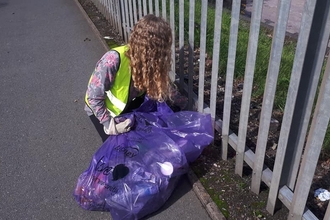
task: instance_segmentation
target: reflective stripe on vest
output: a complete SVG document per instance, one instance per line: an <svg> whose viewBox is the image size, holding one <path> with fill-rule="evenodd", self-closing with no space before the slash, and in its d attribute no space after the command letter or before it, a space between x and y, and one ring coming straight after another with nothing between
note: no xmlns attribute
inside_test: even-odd
<svg viewBox="0 0 330 220"><path fill-rule="evenodd" d="M131 77L129 64L129 60L126 56L125 53L129 47L125 46L121 46L113 49L114 50L115 50L119 53L120 57L120 65L115 77L114 83L109 91L106 91L107 96L105 100L105 104L112 117L119 115L125 108L128 101L130 86Z"/></svg>
<svg viewBox="0 0 330 220"><path fill-rule="evenodd" d="M122 111L123 111L126 105L126 104L114 96L110 90L105 92L110 102L114 105L119 109Z"/></svg>

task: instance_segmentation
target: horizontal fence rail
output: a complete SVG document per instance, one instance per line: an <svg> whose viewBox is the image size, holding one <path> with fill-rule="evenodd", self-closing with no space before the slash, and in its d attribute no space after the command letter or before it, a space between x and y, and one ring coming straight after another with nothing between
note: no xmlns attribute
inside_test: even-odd
<svg viewBox="0 0 330 220"><path fill-rule="evenodd" d="M259 194L261 182L265 183L270 188L266 208L272 215L281 202L289 209L288 219L317 219L313 213L306 208L307 201L318 160L329 123L330 111L330 57L325 60L330 34L330 1L316 0L305 0L300 29L296 44L294 59L292 65L290 77L277 146L274 166L271 170L265 164L265 157L275 99L278 92L277 87L285 42L287 35L286 31L290 12L291 0L279 0L277 7L277 18L272 33L272 40L267 71L263 76L266 78L262 97L261 112L259 116L258 134L255 150L251 150L246 144L251 106L251 99L253 95L257 61L265 57L258 57L259 39L262 26L261 21L263 6L263 0L253 2L252 17L249 23L249 36L245 61L244 78L241 103L239 107L239 125L237 134L231 130L231 115L237 56L240 19L241 0L232 0L231 12L225 11L223 7L223 0L216 0L212 5L207 1L193 0L91 0L113 27L114 31L126 42L135 23L143 16L150 13L160 16L167 20L172 28L173 41L172 48L172 70L170 74L172 80L176 82L180 90L188 96L188 109L211 114L214 121L214 129L222 135L222 159L227 160L229 145L236 153L235 172L242 176L244 163L252 169L251 189L254 193ZM223 13L230 13L230 30L228 34L228 47L224 47L222 40L222 25ZM224 76L219 73L221 57L223 53L227 54L225 72ZM208 12L211 7L214 12L214 22L209 22ZM224 87L218 84L220 78L226 78ZM220 93L223 97L223 106L218 104ZM325 214L325 219L330 219L330 207ZM211 24L213 32L211 39L208 30ZM209 99L206 95L206 82L208 82ZM208 45L211 40L211 51L207 52ZM211 61L211 71L205 71ZM223 110L221 116L217 113L219 109ZM222 48L228 48L227 52ZM328 64L323 68L324 63Z"/></svg>

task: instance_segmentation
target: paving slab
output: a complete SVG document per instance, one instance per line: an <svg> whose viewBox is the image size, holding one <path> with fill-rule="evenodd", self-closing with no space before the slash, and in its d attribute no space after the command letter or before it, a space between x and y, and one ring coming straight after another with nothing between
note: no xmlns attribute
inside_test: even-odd
<svg viewBox="0 0 330 220"><path fill-rule="evenodd" d="M289 35L292 36L298 37L299 35L301 23L302 18L305 5L305 0L291 0L290 12L287 25L287 29L286 30ZM279 0L264 0L263 3L262 15L261 20L262 23L272 27L274 27L277 19L277 13ZM249 17L251 17L253 9L253 0L246 0L246 7L244 10L245 15ZM330 43L329 41L328 47L330 47Z"/></svg>
<svg viewBox="0 0 330 220"><path fill-rule="evenodd" d="M288 33L297 35L299 33L302 16L305 0L292 0L291 2L290 13L288 21L287 30ZM279 1L277 0L264 0L263 6L262 19L261 21L266 24L272 26L274 26L277 19L277 9ZM245 9L247 13L247 15L251 15L251 14L253 10L253 0L247 0L246 3L246 7Z"/></svg>

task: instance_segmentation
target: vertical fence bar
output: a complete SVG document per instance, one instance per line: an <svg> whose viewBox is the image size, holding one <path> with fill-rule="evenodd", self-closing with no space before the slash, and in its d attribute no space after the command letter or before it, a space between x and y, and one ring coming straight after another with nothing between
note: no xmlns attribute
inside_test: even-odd
<svg viewBox="0 0 330 220"><path fill-rule="evenodd" d="M254 1L253 4L252 18L251 20L249 38L248 51L245 70L244 83L241 108L240 113L238 140L236 158L235 172L241 176L242 176L243 170L244 154L246 141L246 137L248 121L250 106L250 101L251 97L254 74L256 58L259 37L260 25L261 18L262 12L263 0L259 1Z"/></svg>
<svg viewBox="0 0 330 220"><path fill-rule="evenodd" d="M170 25L172 29L172 71L170 73L170 78L172 81L173 83L175 80L175 15L174 0L170 0Z"/></svg>
<svg viewBox="0 0 330 220"><path fill-rule="evenodd" d="M162 17L166 20L167 20L167 16L166 13L167 15L166 8L167 8L166 5L166 0L162 0Z"/></svg>
<svg viewBox="0 0 330 220"><path fill-rule="evenodd" d="M110 1L111 0L106 0L105 2L107 14L108 16L108 20L113 28L113 23L111 17L112 17L111 14L112 9L111 11L110 9L110 4L111 6Z"/></svg>
<svg viewBox="0 0 330 220"><path fill-rule="evenodd" d="M107 10L106 4L107 0L103 0L102 5L102 7L103 13L102 13L105 19L108 19Z"/></svg>
<svg viewBox="0 0 330 220"><path fill-rule="evenodd" d="M232 93L235 65L237 45L238 33L239 21L241 2L241 0L233 0L232 5L231 20L231 24L229 42L229 47L227 64L226 79L225 91L224 102L223 112L222 137L222 159L227 160L228 149L229 129L231 110Z"/></svg>
<svg viewBox="0 0 330 220"><path fill-rule="evenodd" d="M114 26L113 23L112 14L112 10L110 10L112 6L111 1L112 0L106 0L106 9L108 16L108 20L111 24L112 28Z"/></svg>
<svg viewBox="0 0 330 220"><path fill-rule="evenodd" d="M188 109L191 110L193 109L193 96L192 98L193 90L193 85L194 65L194 40L195 20L195 0L189 0L189 28L188 47L189 56L188 59Z"/></svg>
<svg viewBox="0 0 330 220"><path fill-rule="evenodd" d="M111 14L113 20L113 24L115 28L117 35L119 32L119 30L117 18L117 14L116 3L112 0L108 0L110 1L111 9L112 7Z"/></svg>
<svg viewBox="0 0 330 220"><path fill-rule="evenodd" d="M110 5L110 0L106 0L106 10L108 18L108 20L113 28L114 24L113 26L113 20L111 15L113 14L111 14L112 10L110 10L111 4Z"/></svg>
<svg viewBox="0 0 330 220"><path fill-rule="evenodd" d="M115 3L115 2L111 0L112 8L113 8L112 15L114 20L114 24L116 28L117 32L118 33L119 33L119 29L120 27L118 25L118 16L117 16L118 14L117 3Z"/></svg>
<svg viewBox="0 0 330 220"><path fill-rule="evenodd" d="M110 18L112 21L112 25L114 29L114 32L117 33L118 33L118 29L115 15L115 8L113 3L112 0L108 0L109 10L108 8L109 12Z"/></svg>
<svg viewBox="0 0 330 220"><path fill-rule="evenodd" d="M99 6L98 10L100 11L102 15L104 15L104 11L103 2L105 0L99 0Z"/></svg>
<svg viewBox="0 0 330 220"><path fill-rule="evenodd" d="M214 30L213 52L212 57L212 69L211 80L210 101L210 111L213 121L215 120L216 110L216 105L217 93L218 87L217 89L218 81L219 64L220 50L220 46L222 18L223 4L223 0L217 0L216 3Z"/></svg>
<svg viewBox="0 0 330 220"><path fill-rule="evenodd" d="M315 1L307 0L305 4L297 47L288 93L281 129L278 147L274 167L272 183L271 185L266 209L272 214L279 205L277 202L278 188L286 183L290 189L293 190L303 148L303 144L306 134L313 101L314 96L319 76L319 72L322 65L322 60L316 61L315 53L324 54L327 46L318 38L321 36L319 26L322 22L313 20L314 11L316 6ZM299 140L293 142L292 138L299 139L299 135L303 141L298 144ZM316 44L323 44L323 48Z"/></svg>
<svg viewBox="0 0 330 220"><path fill-rule="evenodd" d="M123 1L118 1L119 5L120 12L121 18L121 24L124 38L123 36L124 43L125 42L127 42L127 35L126 24L125 13L126 15L125 10L125 5Z"/></svg>
<svg viewBox="0 0 330 220"><path fill-rule="evenodd" d="M101 0L96 0L98 10L100 11L101 7Z"/></svg>
<svg viewBox="0 0 330 220"><path fill-rule="evenodd" d="M158 16L159 16L160 12L159 14L159 0L155 0L155 15Z"/></svg>
<svg viewBox="0 0 330 220"><path fill-rule="evenodd" d="M107 4L108 0L103 0L104 16L107 20L109 17L108 5Z"/></svg>
<svg viewBox="0 0 330 220"><path fill-rule="evenodd" d="M112 19L113 19L113 25L115 26L116 32L117 33L118 33L117 18L116 13L117 15L116 10L116 5L114 1L113 0L109 0L109 3L111 7L111 11L110 11Z"/></svg>
<svg viewBox="0 0 330 220"><path fill-rule="evenodd" d="M148 14L147 9L147 1L145 0L143 0L143 14L144 16Z"/></svg>
<svg viewBox="0 0 330 220"><path fill-rule="evenodd" d="M142 4L141 0L138 0L138 19L142 19L140 18L143 17L142 10Z"/></svg>
<svg viewBox="0 0 330 220"><path fill-rule="evenodd" d="M264 92L263 99L262 108L260 116L260 121L256 148L251 187L251 189L254 193L259 194L260 187L264 162L265 153L267 145L270 123L272 114L276 88L279 71L286 32L286 30L291 4L291 0L280 0L278 5L277 14L277 19L273 33L273 38L271 50L267 76L266 81L266 86Z"/></svg>
<svg viewBox="0 0 330 220"><path fill-rule="evenodd" d="M130 33L129 22L129 15L128 11L129 11L128 7L128 3L127 1L129 0L125 0L124 2L125 14L124 12L125 20L125 30L124 28L126 35L126 37L125 41L128 42L129 37Z"/></svg>
<svg viewBox="0 0 330 220"><path fill-rule="evenodd" d="M122 40L124 40L124 36L122 26L124 25L122 25L123 23L121 15L121 10L119 1L115 1L116 14L116 18L118 29L119 35L121 36Z"/></svg>
<svg viewBox="0 0 330 220"><path fill-rule="evenodd" d="M108 17L108 21L109 21L112 27L114 27L114 24L112 14L112 10L113 12L112 7L112 3L111 5L110 0L106 0L106 9Z"/></svg>
<svg viewBox="0 0 330 220"><path fill-rule="evenodd" d="M112 1L114 5L115 10L114 14L116 22L117 29L118 33L121 37L123 39L122 27L121 14L120 15L119 1L114 1L112 0Z"/></svg>
<svg viewBox="0 0 330 220"><path fill-rule="evenodd" d="M103 7L104 13L104 17L107 18L107 11L108 13L107 8L107 0L103 0Z"/></svg>
<svg viewBox="0 0 330 220"><path fill-rule="evenodd" d="M107 19L107 15L106 4L107 0L102 0L102 13L104 18Z"/></svg>
<svg viewBox="0 0 330 220"><path fill-rule="evenodd" d="M116 32L116 28L113 15L114 9L113 10L113 5L111 1L112 0L107 0L107 10L109 17L109 19L108 19L111 25L115 30Z"/></svg>
<svg viewBox="0 0 330 220"><path fill-rule="evenodd" d="M118 25L117 9L116 4L114 1L110 0L112 9L111 13L112 13L113 24L116 30L116 33L119 33L119 29L120 27Z"/></svg>
<svg viewBox="0 0 330 220"><path fill-rule="evenodd" d="M110 11L109 0L105 0L105 7L106 17L109 22L110 22L111 26L113 26L112 22L110 18Z"/></svg>
<svg viewBox="0 0 330 220"><path fill-rule="evenodd" d="M112 3L110 3L112 6L113 11L112 12L112 16L114 20L114 25L116 28L117 34L119 31L119 30L117 18L117 12L116 3L112 0L109 1Z"/></svg>
<svg viewBox="0 0 330 220"><path fill-rule="evenodd" d="M201 23L200 42L200 53L199 60L200 58L199 69L199 74L198 93L198 106L197 110L200 112L204 112L204 88L205 68L205 63L206 43L206 39L207 17L208 1L202 1L201 16Z"/></svg>
<svg viewBox="0 0 330 220"><path fill-rule="evenodd" d="M106 19L108 18L108 14L107 7L106 2L107 4L107 0L103 0L103 14Z"/></svg>
<svg viewBox="0 0 330 220"><path fill-rule="evenodd" d="M179 0L179 11L182 13L179 13L179 75L180 79L179 86L180 84L180 89L183 90L184 86L184 54L185 50L184 45L184 7L184 0Z"/></svg>
<svg viewBox="0 0 330 220"><path fill-rule="evenodd" d="M132 7L133 9L132 5L132 0L130 0L129 1L129 5L128 3L129 9L129 14L130 24L129 31L130 33L134 25L133 14L133 12ZM134 2L136 0L133 0Z"/></svg>
<svg viewBox="0 0 330 220"><path fill-rule="evenodd" d="M133 0L133 15L134 19L133 23L135 26L135 22L136 24L138 20L137 15L138 12L137 11L136 0Z"/></svg>
<svg viewBox="0 0 330 220"><path fill-rule="evenodd" d="M320 95L319 95L314 114L304 153L303 159L301 165L297 182L293 197L293 201L289 215L289 219L301 219L303 214L310 188L314 175L320 153L329 122L330 112L330 58L329 56L325 73L320 90Z"/></svg>
<svg viewBox="0 0 330 220"><path fill-rule="evenodd" d="M111 7L110 4L110 0L108 0L104 1L106 2L106 12L108 17L108 21L109 21L112 27L113 27L113 20L112 19L110 7Z"/></svg>
<svg viewBox="0 0 330 220"><path fill-rule="evenodd" d="M149 0L149 6L148 4L149 8L149 14L153 14L154 13L153 10L153 0Z"/></svg>

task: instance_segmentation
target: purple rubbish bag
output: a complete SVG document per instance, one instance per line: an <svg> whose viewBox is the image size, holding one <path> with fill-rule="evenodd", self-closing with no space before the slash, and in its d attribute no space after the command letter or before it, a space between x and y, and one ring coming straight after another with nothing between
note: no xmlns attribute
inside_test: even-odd
<svg viewBox="0 0 330 220"><path fill-rule="evenodd" d="M145 101L140 108L136 110L135 114L140 126L153 125L158 128L162 128L162 132L164 132L176 142L186 155L188 163L195 161L200 155L205 147L209 145L214 140L214 133L212 125L211 114L203 114L198 112L190 111L173 112L165 102L157 102L149 100L147 96Z"/></svg>
<svg viewBox="0 0 330 220"><path fill-rule="evenodd" d="M188 164L197 158L205 147L210 144L213 139L211 120L209 115L188 111L173 113L166 104L146 100L144 104L135 112L120 116L134 120L133 126L130 132L114 136L110 136L94 155L88 169L79 176L76 187L73 194L79 205L83 208L89 210L109 211L114 220L125 219L139 219L159 209L168 199L177 185L179 177L188 171ZM143 111L153 111L148 113Z"/></svg>
<svg viewBox="0 0 330 220"><path fill-rule="evenodd" d="M75 198L82 208L89 210L93 210L110 211L113 219L138 219L160 208L165 202L176 186L170 182L186 172L188 168L187 162L184 154L176 144L167 135L160 132L158 128L149 127L148 129L141 130L137 129L128 133L109 138L99 149L94 155L89 168L78 178L78 182L74 194Z"/></svg>

